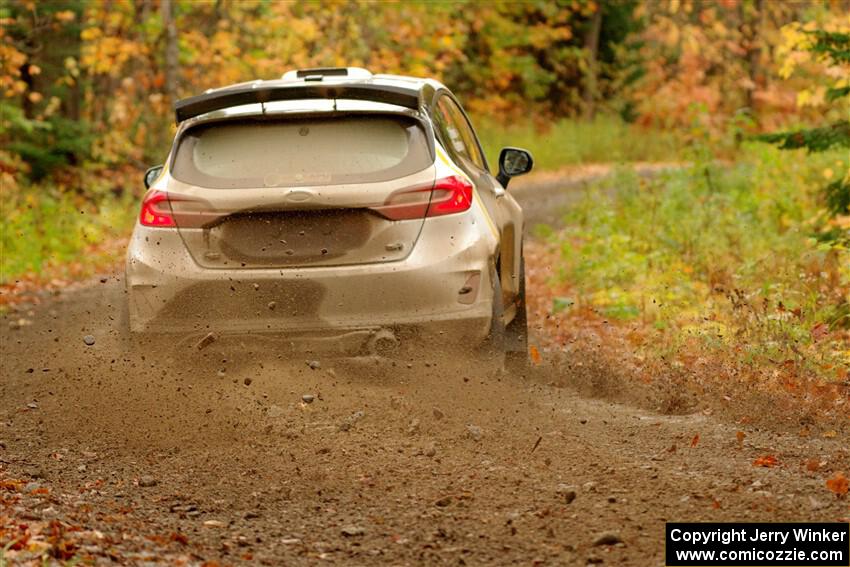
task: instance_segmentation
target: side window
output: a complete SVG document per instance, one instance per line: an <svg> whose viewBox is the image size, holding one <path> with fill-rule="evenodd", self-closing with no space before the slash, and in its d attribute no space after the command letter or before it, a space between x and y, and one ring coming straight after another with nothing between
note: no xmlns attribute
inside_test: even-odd
<svg viewBox="0 0 850 567"><path fill-rule="evenodd" d="M453 100L447 96L441 96L436 105L434 115L435 120L449 151L464 158L482 170L486 170L485 162L481 154L479 146L472 129L461 110Z"/></svg>

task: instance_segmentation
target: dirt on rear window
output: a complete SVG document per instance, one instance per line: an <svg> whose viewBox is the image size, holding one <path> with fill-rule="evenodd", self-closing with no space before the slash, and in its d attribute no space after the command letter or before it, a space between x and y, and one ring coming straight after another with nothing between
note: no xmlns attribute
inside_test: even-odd
<svg viewBox="0 0 850 567"><path fill-rule="evenodd" d="M226 189L289 186L316 186L387 181L412 174L429 166L432 161L425 132L415 119L404 116L370 114L361 116L295 117L286 119L236 120L199 125L187 131L181 136L172 165L172 175L181 181L202 187Z"/></svg>

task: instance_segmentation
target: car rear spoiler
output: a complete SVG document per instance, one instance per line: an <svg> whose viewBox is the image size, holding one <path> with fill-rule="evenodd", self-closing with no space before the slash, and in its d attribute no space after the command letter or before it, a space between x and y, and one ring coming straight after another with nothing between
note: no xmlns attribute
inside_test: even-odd
<svg viewBox="0 0 850 567"><path fill-rule="evenodd" d="M249 85L220 90L176 101L174 106L177 123L202 114L234 106L279 101L310 99L348 99L386 103L413 109L420 108L420 94L418 90L386 85L378 85L370 83L354 83L341 85L311 84L263 86L259 84Z"/></svg>

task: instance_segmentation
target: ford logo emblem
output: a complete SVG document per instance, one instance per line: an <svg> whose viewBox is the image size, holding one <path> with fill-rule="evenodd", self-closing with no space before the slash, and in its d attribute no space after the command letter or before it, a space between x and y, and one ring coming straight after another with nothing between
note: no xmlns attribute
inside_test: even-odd
<svg viewBox="0 0 850 567"><path fill-rule="evenodd" d="M293 190L286 194L286 200L294 202L303 202L311 199L313 196L311 192L304 190Z"/></svg>

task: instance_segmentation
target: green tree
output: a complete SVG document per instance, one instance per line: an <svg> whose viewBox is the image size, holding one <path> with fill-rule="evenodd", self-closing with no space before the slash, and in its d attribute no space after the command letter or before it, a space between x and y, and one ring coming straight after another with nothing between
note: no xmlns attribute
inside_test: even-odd
<svg viewBox="0 0 850 567"><path fill-rule="evenodd" d="M82 98L79 83L70 72L80 53L80 22L84 8L83 0L56 0L39 5L18 1L6 3L0 6L0 19L4 26L2 38L5 49L3 70L12 81L0 81L7 88L0 101L0 113L3 119L0 125L0 146L18 155L29 164L31 178L37 180L43 178L59 167L79 165L89 156L91 137L86 124L80 121Z"/></svg>
<svg viewBox="0 0 850 567"><path fill-rule="evenodd" d="M757 138L770 143L777 144L780 149L799 149L804 148L809 152L822 152L832 148L850 148L850 120L845 118L823 127L793 130L762 135ZM846 68L850 66L850 33L817 30L807 32L811 39L807 50L825 59L832 65ZM831 216L850 215L850 169L845 174L826 186L824 190L825 203ZM850 94L850 86L845 78L839 83L832 86L826 92L826 101L837 102L846 102ZM841 236L832 232L831 237Z"/></svg>

